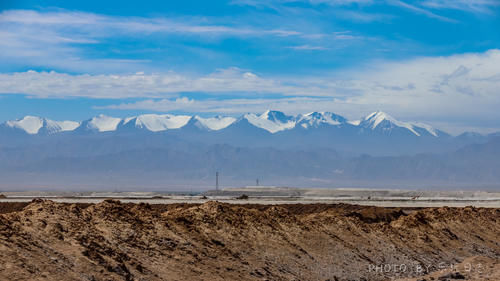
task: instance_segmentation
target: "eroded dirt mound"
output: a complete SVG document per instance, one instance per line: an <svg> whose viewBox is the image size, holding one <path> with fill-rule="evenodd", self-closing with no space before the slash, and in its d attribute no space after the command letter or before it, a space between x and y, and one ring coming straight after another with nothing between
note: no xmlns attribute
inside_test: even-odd
<svg viewBox="0 0 500 281"><path fill-rule="evenodd" d="M443 264L457 264L475 255L498 263L500 256L500 210L471 208L435 208L412 210L344 205L285 205L281 206L234 205L211 202L199 205L180 204L172 205L126 204L110 200L94 205L65 204L36 200L21 210L0 215L0 280L388 280L393 277L419 277L435 271Z"/></svg>

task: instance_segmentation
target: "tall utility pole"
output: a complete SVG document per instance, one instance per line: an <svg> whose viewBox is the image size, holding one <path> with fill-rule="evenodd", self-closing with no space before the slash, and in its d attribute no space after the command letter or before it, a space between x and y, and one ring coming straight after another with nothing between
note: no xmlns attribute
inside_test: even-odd
<svg viewBox="0 0 500 281"><path fill-rule="evenodd" d="M220 190L219 189L219 173L217 170L216 175L216 191Z"/></svg>

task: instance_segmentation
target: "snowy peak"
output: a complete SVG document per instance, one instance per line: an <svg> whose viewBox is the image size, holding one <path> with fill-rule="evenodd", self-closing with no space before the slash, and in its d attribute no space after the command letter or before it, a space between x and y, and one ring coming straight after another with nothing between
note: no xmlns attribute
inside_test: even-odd
<svg viewBox="0 0 500 281"><path fill-rule="evenodd" d="M378 129L385 132L389 132L397 127L406 129L417 136L421 136L414 128L412 124L404 122L400 122L391 116L381 111L377 111L372 113L367 116L360 122L360 126L374 130Z"/></svg>
<svg viewBox="0 0 500 281"><path fill-rule="evenodd" d="M29 134L37 134L39 130L43 127L43 119L38 117L32 116L25 116L24 118L16 120L11 121L7 121L6 124L8 127L20 129L24 131Z"/></svg>
<svg viewBox="0 0 500 281"><path fill-rule="evenodd" d="M361 121L360 125L364 125L365 127L369 127L372 129L376 129L379 125L385 121L386 121L393 124L395 124L399 122L391 116L383 112L379 111L372 113L368 115Z"/></svg>
<svg viewBox="0 0 500 281"><path fill-rule="evenodd" d="M277 111L266 111L260 115L250 114L245 114L242 118L247 120L251 124L257 127L268 131L271 133L275 133L277 132L294 128L296 123L294 117L285 115L284 113Z"/></svg>
<svg viewBox="0 0 500 281"><path fill-rule="evenodd" d="M303 128L316 128L324 124L336 126L346 123L348 121L343 117L330 112L312 112L301 116L299 116L298 124Z"/></svg>
<svg viewBox="0 0 500 281"><path fill-rule="evenodd" d="M152 114L145 114L136 117L128 118L123 121L124 125L128 124L132 122L136 128L146 129L150 131L155 132L163 131L171 129L177 129L182 127L187 124L191 116L179 115L174 115L166 114L162 115Z"/></svg>
<svg viewBox="0 0 500 281"><path fill-rule="evenodd" d="M277 123L287 123L293 121L295 118L292 116L288 116L284 114L285 113L278 111L274 111L268 110L266 111L260 115L260 118L264 119Z"/></svg>
<svg viewBox="0 0 500 281"><path fill-rule="evenodd" d="M72 131L79 127L80 123L79 122L71 121L56 121L45 119L44 120L44 125L42 129L44 129L46 133L51 134L53 134L61 132Z"/></svg>
<svg viewBox="0 0 500 281"><path fill-rule="evenodd" d="M348 120L347 123L352 125L355 126L359 126L361 122L361 120Z"/></svg>
<svg viewBox="0 0 500 281"><path fill-rule="evenodd" d="M81 124L73 121L54 121L49 119L45 119L33 116L26 116L23 118L18 120L8 121L6 123L7 127L19 129L29 134L34 135L40 132L51 134L66 131L70 131L75 129Z"/></svg>
<svg viewBox="0 0 500 281"><path fill-rule="evenodd" d="M193 116L191 120L193 120L191 122L197 127L201 129L215 131L223 129L229 126L236 121L236 118L232 117L215 116L215 117L208 118L204 118L197 116Z"/></svg>
<svg viewBox="0 0 500 281"><path fill-rule="evenodd" d="M121 118L117 118L111 117L101 114L101 115L94 117L86 122L86 128L92 130L99 131L97 132L102 132L115 131L122 120Z"/></svg>
<svg viewBox="0 0 500 281"><path fill-rule="evenodd" d="M402 128L406 129L416 136L420 136L423 134L429 134L435 137L439 136L438 135L438 131L431 126L426 124L421 123L417 123L405 122L399 121L394 118L386 113L379 111L371 113L367 116L360 122L359 126L373 130L380 130L384 132L389 132L397 128Z"/></svg>

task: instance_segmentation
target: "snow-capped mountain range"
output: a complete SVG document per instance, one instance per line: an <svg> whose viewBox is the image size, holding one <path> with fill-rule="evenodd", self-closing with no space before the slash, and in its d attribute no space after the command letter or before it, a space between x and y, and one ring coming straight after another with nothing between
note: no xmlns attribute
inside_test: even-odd
<svg viewBox="0 0 500 281"><path fill-rule="evenodd" d="M398 120L383 112L374 112L358 120L349 120L332 112L314 112L293 116L287 115L282 112L269 110L260 114L247 113L237 118L225 116L206 117L168 114L147 114L124 118L119 118L101 115L82 121L56 121L44 118L29 116L0 124L0 146L12 147L25 142L35 145L41 143L65 141L72 142L84 142L90 139L109 140L119 146L126 140L130 144L154 145L161 148L165 145L229 145L237 147L272 147L278 149L302 149L325 148L348 154L393 155L408 155L419 153L452 151L465 145L486 142L491 136L467 133L454 137L429 125L417 122L406 122Z"/></svg>
<svg viewBox="0 0 500 281"><path fill-rule="evenodd" d="M8 128L20 130L30 135L34 135L43 133L54 134L62 132L79 131L108 132L118 131L129 128L143 129L152 132L158 132L183 128L191 124L202 130L213 131L219 131L246 121L256 128L262 129L272 134L294 129L307 130L323 127L333 127L337 128L344 127L356 128L363 130L377 131L384 134L390 134L394 131L400 130L415 136L422 136L426 135L436 137L446 134L425 124L399 121L387 114L379 111L370 114L360 120L350 121L339 115L328 112L313 112L296 116L289 116L280 111L268 111L261 114L248 113L238 118L218 116L207 118L196 116L164 114L147 114L125 118L118 118L102 115L81 122L71 121L54 121L49 119L31 116L27 116L18 120L7 121L2 126Z"/></svg>

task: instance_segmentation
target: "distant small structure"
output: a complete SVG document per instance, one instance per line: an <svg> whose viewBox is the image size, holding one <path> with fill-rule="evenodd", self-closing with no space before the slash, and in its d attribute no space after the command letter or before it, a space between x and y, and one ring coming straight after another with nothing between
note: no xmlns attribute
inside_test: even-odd
<svg viewBox="0 0 500 281"><path fill-rule="evenodd" d="M280 188L277 186L272 186L260 185L260 181L258 186L256 185L250 185L242 187L243 188L251 189L252 188L265 189L276 188Z"/></svg>
<svg viewBox="0 0 500 281"><path fill-rule="evenodd" d="M219 173L217 170L216 175L216 191L219 191Z"/></svg>
<svg viewBox="0 0 500 281"><path fill-rule="evenodd" d="M259 186L259 179L257 177L256 182L256 186Z"/></svg>
<svg viewBox="0 0 500 281"><path fill-rule="evenodd" d="M238 200L248 200L249 198L249 196L245 194L243 194L235 198Z"/></svg>

